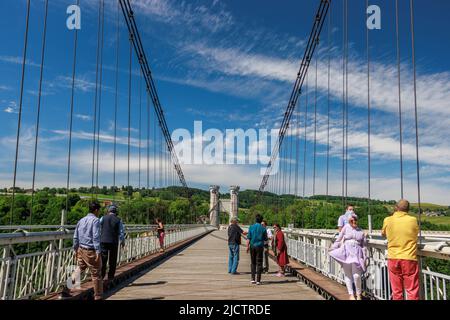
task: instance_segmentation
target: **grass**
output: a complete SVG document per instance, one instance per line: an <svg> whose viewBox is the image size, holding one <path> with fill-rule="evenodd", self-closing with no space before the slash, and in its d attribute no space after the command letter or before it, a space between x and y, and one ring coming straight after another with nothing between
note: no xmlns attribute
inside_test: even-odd
<svg viewBox="0 0 450 320"><path fill-rule="evenodd" d="M434 210L438 210L442 209L445 210L449 208L448 206L444 206L430 203L421 203L422 210L423 209ZM418 204L417 203L413 203L412 202L411 207L418 208Z"/></svg>
<svg viewBox="0 0 450 320"><path fill-rule="evenodd" d="M432 217L422 216L422 221L427 221L434 224L439 225L450 225L450 216L446 216ZM417 217L416 213L415 215L414 213L413 215Z"/></svg>

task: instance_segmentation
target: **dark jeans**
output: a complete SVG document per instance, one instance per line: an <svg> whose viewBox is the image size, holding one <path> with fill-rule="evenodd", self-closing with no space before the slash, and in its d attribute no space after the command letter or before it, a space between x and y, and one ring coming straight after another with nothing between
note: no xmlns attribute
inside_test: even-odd
<svg viewBox="0 0 450 320"><path fill-rule="evenodd" d="M256 282L260 282L261 280L261 276L263 264L263 257L264 247L260 246L262 247L251 247L250 249L251 261L251 273L252 281L254 281L255 279L255 275L256 273Z"/></svg>
<svg viewBox="0 0 450 320"><path fill-rule="evenodd" d="M102 279L105 277L107 264L107 262L109 266L108 275L108 279L113 279L115 275L116 269L117 260L118 252L118 244L108 243L101 243L102 265Z"/></svg>

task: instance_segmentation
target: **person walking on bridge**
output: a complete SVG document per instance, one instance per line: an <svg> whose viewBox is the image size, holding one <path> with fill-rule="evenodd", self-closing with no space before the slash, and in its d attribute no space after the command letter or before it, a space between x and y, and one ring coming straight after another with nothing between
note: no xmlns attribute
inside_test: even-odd
<svg viewBox="0 0 450 320"><path fill-rule="evenodd" d="M382 231L382 235L387 238L388 244L388 267L393 300L404 300L403 288L406 290L407 300L419 300L419 266L417 258L417 245L419 229L417 219L408 214L410 205L407 200L399 200L395 207L395 211L393 215L384 219Z"/></svg>
<svg viewBox="0 0 450 320"><path fill-rule="evenodd" d="M101 300L103 297L103 282L101 276L102 263L101 254L101 247L100 242L101 238L100 231L100 223L98 217L100 208L100 204L96 201L94 201L89 204L89 213L78 222L74 232L73 245L78 266L78 270L82 272L89 267L91 271L92 281L94 285L94 296L95 300Z"/></svg>
<svg viewBox="0 0 450 320"><path fill-rule="evenodd" d="M256 222L250 226L247 236L247 254L250 250L251 260L251 283L259 285L261 284L261 278L263 259L264 243L267 239L267 233L265 228L261 224L263 217L258 213L255 218Z"/></svg>
<svg viewBox="0 0 450 320"><path fill-rule="evenodd" d="M157 229L157 236L159 241L160 247L160 251L158 252L164 252L164 242L165 232L164 225L161 219L159 218L156 219Z"/></svg>
<svg viewBox="0 0 450 320"><path fill-rule="evenodd" d="M117 262L118 250L119 243L123 247L125 243L125 239L124 226L121 219L117 217L117 213L118 209L115 205L111 205L108 209L108 213L104 216L100 218L101 234L102 265L102 279L105 278L107 265L109 261L108 280L109 281L113 280L115 275Z"/></svg>
<svg viewBox="0 0 450 320"><path fill-rule="evenodd" d="M355 300L353 285L354 285L356 290L357 300L362 300L361 278L362 274L366 269L366 254L365 250L366 240L366 235L358 226L358 218L356 214L354 214L348 218L348 224L344 225L337 239L333 244L329 251L330 256L340 263L344 272L345 283L347 288L350 300Z"/></svg>
<svg viewBox="0 0 450 320"><path fill-rule="evenodd" d="M238 224L239 221L237 217L233 217L230 222L232 222L228 228L228 236L229 256L228 273L235 275L238 274L237 270L239 262L240 251L241 239L241 235L246 235L248 232L243 231Z"/></svg>

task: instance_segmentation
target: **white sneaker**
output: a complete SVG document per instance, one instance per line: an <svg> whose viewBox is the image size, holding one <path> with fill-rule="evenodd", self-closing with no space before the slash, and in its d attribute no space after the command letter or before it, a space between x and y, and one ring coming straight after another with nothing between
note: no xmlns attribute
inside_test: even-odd
<svg viewBox="0 0 450 320"><path fill-rule="evenodd" d="M254 280L252 280L251 283L254 284L257 282Z"/></svg>
<svg viewBox="0 0 450 320"><path fill-rule="evenodd" d="M261 285L261 282L256 282L256 285Z"/></svg>

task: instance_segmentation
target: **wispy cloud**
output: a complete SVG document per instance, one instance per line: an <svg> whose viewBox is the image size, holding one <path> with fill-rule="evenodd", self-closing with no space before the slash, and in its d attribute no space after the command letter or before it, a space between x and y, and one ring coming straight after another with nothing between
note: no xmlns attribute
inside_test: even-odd
<svg viewBox="0 0 450 320"><path fill-rule="evenodd" d="M18 113L17 109L18 107L16 102L14 101L9 101L6 107L4 107L3 111L6 113L12 114L14 113Z"/></svg>
<svg viewBox="0 0 450 320"><path fill-rule="evenodd" d="M4 85L0 85L0 91L11 91L13 88L9 86Z"/></svg>
<svg viewBox="0 0 450 320"><path fill-rule="evenodd" d="M219 2L212 6L208 6L202 5L197 2L190 2L185 1L179 2L171 0L137 0L133 2L133 7L141 13L152 18L153 19L161 22L173 24L180 26L187 27L192 31L208 30L210 32L216 32L228 29L235 22L232 16Z"/></svg>
<svg viewBox="0 0 450 320"><path fill-rule="evenodd" d="M2 62L12 64L20 64L20 66L23 62L23 57L15 56L10 56L0 55L0 62ZM27 66L36 67L40 67L40 65L28 59L26 60L26 64Z"/></svg>
<svg viewBox="0 0 450 320"><path fill-rule="evenodd" d="M91 121L92 119L92 117L88 115L80 114L75 114L75 117L84 121Z"/></svg>
<svg viewBox="0 0 450 320"><path fill-rule="evenodd" d="M93 134L90 132L80 131L72 132L72 138L76 139L93 141ZM113 134L112 135L103 132L99 134L99 141L103 143L113 144L115 139ZM116 143L120 145L128 145L128 136L116 136ZM63 130L53 130L52 132L56 134L61 136L68 137L70 132ZM130 146L135 147L139 147L139 139L132 137L130 140ZM141 139L141 147L143 148L147 146L147 139ZM152 144L152 141L149 142Z"/></svg>

